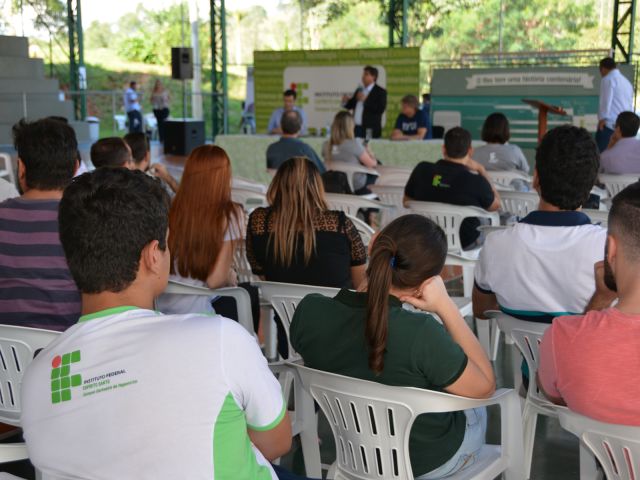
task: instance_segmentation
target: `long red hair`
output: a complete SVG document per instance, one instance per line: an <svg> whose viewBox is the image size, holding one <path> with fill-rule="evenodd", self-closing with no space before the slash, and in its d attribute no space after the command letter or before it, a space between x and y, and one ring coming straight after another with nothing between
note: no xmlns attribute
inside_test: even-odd
<svg viewBox="0 0 640 480"><path fill-rule="evenodd" d="M231 201L231 167L229 157L222 148L212 145L202 145L193 150L187 159L179 189L172 203L169 216L169 246L173 260L170 271L184 277L205 281L213 269L223 243L226 231L235 223L235 228L241 228L239 208Z"/></svg>

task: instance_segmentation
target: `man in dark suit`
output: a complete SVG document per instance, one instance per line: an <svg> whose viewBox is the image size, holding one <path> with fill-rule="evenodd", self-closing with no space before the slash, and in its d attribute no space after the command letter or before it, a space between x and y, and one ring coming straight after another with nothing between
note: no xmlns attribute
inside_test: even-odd
<svg viewBox="0 0 640 480"><path fill-rule="evenodd" d="M352 97L343 96L343 107L353 112L355 123L355 136L361 138L365 137L367 128L372 130L372 138L380 138L382 129L382 116L386 108L387 96L387 91L376 84L378 74L378 70L374 67L369 65L364 67L362 78L363 87L357 88Z"/></svg>

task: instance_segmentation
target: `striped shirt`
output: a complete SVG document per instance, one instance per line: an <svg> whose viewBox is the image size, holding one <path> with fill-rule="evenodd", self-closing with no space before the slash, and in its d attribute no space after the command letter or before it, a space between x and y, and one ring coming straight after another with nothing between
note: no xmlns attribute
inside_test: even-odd
<svg viewBox="0 0 640 480"><path fill-rule="evenodd" d="M58 224L58 200L28 200L21 198L13 198L0 203L0 324L16 325L62 331L76 323L81 311L80 295L68 267L59 237Z"/></svg>

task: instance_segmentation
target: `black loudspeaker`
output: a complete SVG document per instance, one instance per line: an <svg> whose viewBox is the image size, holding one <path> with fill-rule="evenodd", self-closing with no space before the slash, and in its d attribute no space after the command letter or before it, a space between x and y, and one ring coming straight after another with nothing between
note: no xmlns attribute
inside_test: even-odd
<svg viewBox="0 0 640 480"><path fill-rule="evenodd" d="M165 131L164 150L164 154L181 155L189 155L193 149L205 143L205 128L204 121L184 119L175 120L167 119L164 124Z"/></svg>
<svg viewBox="0 0 640 480"><path fill-rule="evenodd" d="M172 67L172 79L193 79L193 50L190 48L176 47L172 47L171 51Z"/></svg>

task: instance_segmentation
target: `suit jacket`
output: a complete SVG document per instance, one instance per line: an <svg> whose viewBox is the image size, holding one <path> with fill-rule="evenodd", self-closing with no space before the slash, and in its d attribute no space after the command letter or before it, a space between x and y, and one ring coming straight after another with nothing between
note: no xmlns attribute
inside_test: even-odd
<svg viewBox="0 0 640 480"><path fill-rule="evenodd" d="M383 114L386 109L387 97L387 91L376 84L368 95L364 102L364 107L362 121L362 129L365 130L371 128L373 132L373 138L380 138L382 129L381 123ZM358 88L354 93L344 106L349 110L355 110L357 99Z"/></svg>

